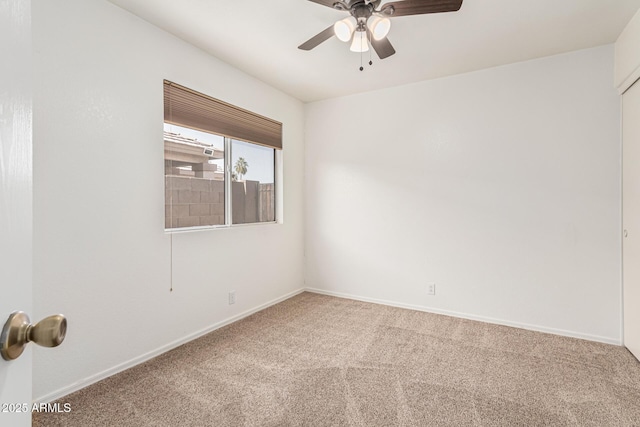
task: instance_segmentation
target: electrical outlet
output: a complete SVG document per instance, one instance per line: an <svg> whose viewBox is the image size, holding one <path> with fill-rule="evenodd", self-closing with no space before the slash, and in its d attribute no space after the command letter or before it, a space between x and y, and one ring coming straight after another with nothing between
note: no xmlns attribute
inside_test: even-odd
<svg viewBox="0 0 640 427"><path fill-rule="evenodd" d="M228 296L229 300L229 305L235 304L236 298L236 296L235 291L230 291Z"/></svg>
<svg viewBox="0 0 640 427"><path fill-rule="evenodd" d="M427 288L426 290L428 295L435 295L436 293L436 284L434 283L429 283L428 285L427 283Z"/></svg>

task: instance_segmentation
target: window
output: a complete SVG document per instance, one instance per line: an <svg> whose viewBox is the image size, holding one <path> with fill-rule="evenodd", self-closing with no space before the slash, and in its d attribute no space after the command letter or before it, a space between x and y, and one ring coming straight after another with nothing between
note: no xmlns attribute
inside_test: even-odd
<svg viewBox="0 0 640 427"><path fill-rule="evenodd" d="M234 224L275 221L275 198L274 169L275 153L274 149L232 139L231 143L232 206L232 220Z"/></svg>
<svg viewBox="0 0 640 427"><path fill-rule="evenodd" d="M225 214L224 137L191 129L165 123L164 129L165 187L165 229L202 226L225 225Z"/></svg>
<svg viewBox="0 0 640 427"><path fill-rule="evenodd" d="M265 222L274 222L276 218L275 205L275 174L276 150L282 147L282 124L167 81L164 81L165 229L179 229Z"/></svg>

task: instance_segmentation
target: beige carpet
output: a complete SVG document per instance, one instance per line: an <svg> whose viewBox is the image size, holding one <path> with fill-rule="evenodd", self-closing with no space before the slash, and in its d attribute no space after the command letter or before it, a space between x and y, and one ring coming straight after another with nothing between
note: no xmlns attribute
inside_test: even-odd
<svg viewBox="0 0 640 427"><path fill-rule="evenodd" d="M308 293L302 294L212 333L157 358L63 398L60 402L72 404L71 414L34 414L34 426L94 427L99 426L519 426L640 426L640 363L624 348L564 337Z"/></svg>

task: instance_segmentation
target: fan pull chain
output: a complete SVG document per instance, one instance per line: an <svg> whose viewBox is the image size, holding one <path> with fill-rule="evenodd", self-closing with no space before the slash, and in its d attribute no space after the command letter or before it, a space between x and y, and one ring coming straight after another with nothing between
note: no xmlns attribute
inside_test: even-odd
<svg viewBox="0 0 640 427"><path fill-rule="evenodd" d="M371 33L368 32L369 50L369 56L370 56L369 60L369 64L371 67L373 63L372 60L372 52L371 52L373 48L371 40Z"/></svg>
<svg viewBox="0 0 640 427"><path fill-rule="evenodd" d="M359 70L362 71L364 70L363 63L363 38L366 37L364 40L369 42L369 50L368 48L369 54L369 60L368 64L371 66L373 64L372 59L372 54L371 50L373 49L371 42L370 34L367 32L362 31L360 35L360 65ZM358 35L354 35L354 37L356 36Z"/></svg>
<svg viewBox="0 0 640 427"><path fill-rule="evenodd" d="M363 65L363 53L362 38L362 34L360 34L360 46L361 62L359 70L362 71L364 70Z"/></svg>

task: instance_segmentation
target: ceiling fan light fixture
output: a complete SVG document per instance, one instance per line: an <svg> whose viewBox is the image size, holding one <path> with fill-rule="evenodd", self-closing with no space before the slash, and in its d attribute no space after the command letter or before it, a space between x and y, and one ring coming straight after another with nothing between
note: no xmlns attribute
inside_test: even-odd
<svg viewBox="0 0 640 427"><path fill-rule="evenodd" d="M390 31L391 23L390 19L383 17L377 16L373 16L367 24L372 34L374 39L379 41L386 37Z"/></svg>
<svg viewBox="0 0 640 427"><path fill-rule="evenodd" d="M350 50L359 53L361 62L360 70L363 70L364 59L362 53L374 51L381 60L397 53L387 37L391 27L390 18L459 11L464 0L370 0L309 0L313 2L337 10L347 12L352 16L334 23L302 44L298 48L302 50L309 51L335 36L345 43L350 41ZM370 56L369 60L370 66L372 61Z"/></svg>
<svg viewBox="0 0 640 427"><path fill-rule="evenodd" d="M350 17L345 18L345 19L338 21L334 24L334 31L336 36L339 40L343 42L347 42L351 39L356 27L354 22L354 18Z"/></svg>
<svg viewBox="0 0 640 427"><path fill-rule="evenodd" d="M354 52L360 53L369 51L369 47L365 31L359 31L354 34L350 50Z"/></svg>

